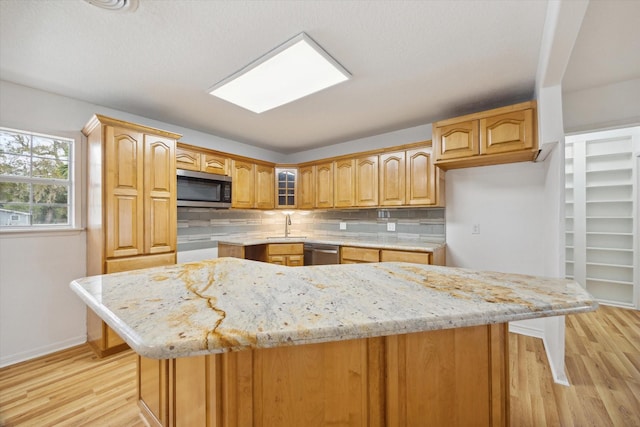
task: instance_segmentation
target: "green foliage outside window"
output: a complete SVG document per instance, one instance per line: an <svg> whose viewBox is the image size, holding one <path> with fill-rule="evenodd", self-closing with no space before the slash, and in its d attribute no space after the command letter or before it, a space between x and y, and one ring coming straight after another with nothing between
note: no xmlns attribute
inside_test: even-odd
<svg viewBox="0 0 640 427"><path fill-rule="evenodd" d="M70 166L73 140L0 128L0 227L19 227L39 225L70 225L72 182L70 178Z"/></svg>

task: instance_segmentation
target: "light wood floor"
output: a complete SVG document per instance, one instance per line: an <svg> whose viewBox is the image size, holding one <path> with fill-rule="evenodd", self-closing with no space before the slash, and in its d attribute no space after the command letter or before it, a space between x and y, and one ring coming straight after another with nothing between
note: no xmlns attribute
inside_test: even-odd
<svg viewBox="0 0 640 427"><path fill-rule="evenodd" d="M538 426L640 426L640 312L602 306L597 312L567 317L566 371L572 387L554 384L550 372L541 340L510 333L511 425L515 427ZM0 426L143 426L136 403L135 367L135 355L130 351L101 360L96 358L87 346L81 346L34 360L0 369Z"/></svg>

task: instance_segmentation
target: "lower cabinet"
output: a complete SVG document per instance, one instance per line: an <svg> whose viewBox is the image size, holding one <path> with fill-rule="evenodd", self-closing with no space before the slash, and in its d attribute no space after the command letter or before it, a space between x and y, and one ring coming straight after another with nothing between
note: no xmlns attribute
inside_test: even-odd
<svg viewBox="0 0 640 427"><path fill-rule="evenodd" d="M445 265L445 248L437 248L432 252L423 252L372 248L354 247L343 246L341 249L340 264L358 263L381 262L405 262L421 264Z"/></svg>
<svg viewBox="0 0 640 427"><path fill-rule="evenodd" d="M271 244L267 245L267 262L274 264L289 266L304 266L304 249L302 243L284 243L282 244Z"/></svg>
<svg viewBox="0 0 640 427"><path fill-rule="evenodd" d="M356 247L342 246L340 252L340 264L361 263L365 263L378 262L380 261L379 257L380 251L379 249Z"/></svg>
<svg viewBox="0 0 640 427"><path fill-rule="evenodd" d="M271 263L288 266L304 266L304 247L303 243L282 243L264 244L243 246L241 245L234 245L218 243L218 257L232 257Z"/></svg>
<svg viewBox="0 0 640 427"><path fill-rule="evenodd" d="M153 426L206 426L217 427L256 426L386 426L505 426L509 424L508 341L507 324L498 324L304 345L242 351L159 361L138 357L139 406L146 421Z"/></svg>

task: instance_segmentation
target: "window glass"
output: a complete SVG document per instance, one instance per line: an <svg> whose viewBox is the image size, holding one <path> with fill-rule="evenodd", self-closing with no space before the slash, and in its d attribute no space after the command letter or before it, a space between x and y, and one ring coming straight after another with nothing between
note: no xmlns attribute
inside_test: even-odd
<svg viewBox="0 0 640 427"><path fill-rule="evenodd" d="M72 226L72 205L73 183L71 169L74 140L66 138L38 134L4 128L0 128L0 228L47 226Z"/></svg>

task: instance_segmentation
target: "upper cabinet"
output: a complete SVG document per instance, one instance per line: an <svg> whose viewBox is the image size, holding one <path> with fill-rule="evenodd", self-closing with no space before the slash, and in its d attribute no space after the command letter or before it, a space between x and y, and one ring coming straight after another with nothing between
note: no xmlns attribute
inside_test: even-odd
<svg viewBox="0 0 640 427"><path fill-rule="evenodd" d="M319 208L332 208L334 205L334 162L326 162L315 165L315 202L314 207Z"/></svg>
<svg viewBox="0 0 640 427"><path fill-rule="evenodd" d="M397 152L386 153L380 155L380 178L379 182L380 206L401 206L405 204L405 151L399 151Z"/></svg>
<svg viewBox="0 0 640 427"><path fill-rule="evenodd" d="M410 206L419 205L444 205L444 172L433 164L432 147L422 147L405 151L405 179L406 187L405 204Z"/></svg>
<svg viewBox="0 0 640 427"><path fill-rule="evenodd" d="M228 167L229 159L225 156L208 153L180 147L176 148L176 167L179 169L183 169L210 173L224 175L228 175Z"/></svg>
<svg viewBox="0 0 640 427"><path fill-rule="evenodd" d="M377 155L370 155L372 156L359 157L355 159L355 205L359 207L378 206L378 167L379 159Z"/></svg>
<svg viewBox="0 0 640 427"><path fill-rule="evenodd" d="M355 205L355 174L354 159L341 159L334 162L334 207L351 207Z"/></svg>
<svg viewBox="0 0 640 427"><path fill-rule="evenodd" d="M232 207L249 209L253 208L264 209L272 209L275 207L274 196L274 167L269 165L259 164L247 161L231 159L232 193Z"/></svg>
<svg viewBox="0 0 640 427"><path fill-rule="evenodd" d="M298 202L297 207L301 209L313 209L315 206L315 165L308 165L298 168Z"/></svg>
<svg viewBox="0 0 640 427"><path fill-rule="evenodd" d="M297 168L275 168L276 190L276 208L297 208Z"/></svg>
<svg viewBox="0 0 640 427"><path fill-rule="evenodd" d="M444 169L491 165L534 160L538 151L536 124L536 101L532 101L441 121L433 123L433 137L436 160L435 164Z"/></svg>

